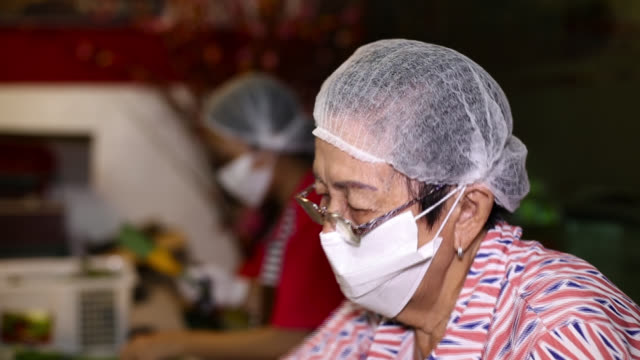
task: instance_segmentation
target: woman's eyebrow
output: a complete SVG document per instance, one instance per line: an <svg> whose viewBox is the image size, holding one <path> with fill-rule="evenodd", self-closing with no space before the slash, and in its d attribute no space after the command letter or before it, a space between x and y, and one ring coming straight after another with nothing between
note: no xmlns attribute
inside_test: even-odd
<svg viewBox="0 0 640 360"><path fill-rule="evenodd" d="M343 189L351 188L362 189L366 190L377 191L378 189L374 186L357 181L349 180L345 180L347 181L342 181L336 182L333 184L336 188Z"/></svg>
<svg viewBox="0 0 640 360"><path fill-rule="evenodd" d="M366 190L377 191L378 189L374 186L357 181L353 180L347 180L343 181L340 181L333 183L333 186L339 189L346 189L351 188L362 189ZM324 185L326 184L318 175L315 171L313 173L315 180L319 182Z"/></svg>

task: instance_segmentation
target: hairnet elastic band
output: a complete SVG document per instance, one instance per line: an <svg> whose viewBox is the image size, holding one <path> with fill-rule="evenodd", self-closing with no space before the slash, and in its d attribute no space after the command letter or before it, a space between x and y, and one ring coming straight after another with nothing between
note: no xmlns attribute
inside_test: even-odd
<svg viewBox="0 0 640 360"><path fill-rule="evenodd" d="M323 128L317 127L313 130L312 134L321 139L346 152L350 155L359 160L372 163L387 163L386 161L377 157L357 148L341 139L325 129Z"/></svg>

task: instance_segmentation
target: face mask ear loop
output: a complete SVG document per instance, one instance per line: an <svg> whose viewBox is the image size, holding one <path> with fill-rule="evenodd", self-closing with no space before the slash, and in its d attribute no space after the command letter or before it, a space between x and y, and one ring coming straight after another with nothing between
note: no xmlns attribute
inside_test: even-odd
<svg viewBox="0 0 640 360"><path fill-rule="evenodd" d="M441 199L431 206L414 217L414 220L417 220L433 210L435 208L444 202L462 188L462 186L458 186L458 187L446 195Z"/></svg>
<svg viewBox="0 0 640 360"><path fill-rule="evenodd" d="M448 198L454 194L459 191L460 192L457 197L440 226L433 239L437 239L443 229L453 211L463 195L466 188L466 185L463 186L460 186L451 192L438 202L434 205L417 216L416 219L420 218L422 216L428 212L432 208L438 205Z"/></svg>

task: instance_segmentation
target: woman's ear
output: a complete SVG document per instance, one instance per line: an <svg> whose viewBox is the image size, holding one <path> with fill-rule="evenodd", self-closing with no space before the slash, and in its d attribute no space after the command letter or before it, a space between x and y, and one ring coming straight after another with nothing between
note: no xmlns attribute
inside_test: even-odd
<svg viewBox="0 0 640 360"><path fill-rule="evenodd" d="M494 197L491 191L483 185L474 184L466 187L465 193L460 201L459 205L458 215L456 219L454 234L454 246L457 251L465 252L482 231L491 213L494 202Z"/></svg>

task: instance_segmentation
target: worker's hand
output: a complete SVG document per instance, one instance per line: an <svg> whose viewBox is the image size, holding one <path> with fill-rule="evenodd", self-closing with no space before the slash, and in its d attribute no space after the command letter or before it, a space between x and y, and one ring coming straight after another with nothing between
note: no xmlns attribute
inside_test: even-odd
<svg viewBox="0 0 640 360"><path fill-rule="evenodd" d="M186 355L186 350L185 340L186 334L179 332L161 332L148 335L138 335L121 349L120 360L161 360L175 358L181 356Z"/></svg>

